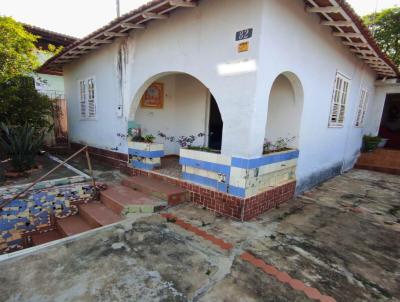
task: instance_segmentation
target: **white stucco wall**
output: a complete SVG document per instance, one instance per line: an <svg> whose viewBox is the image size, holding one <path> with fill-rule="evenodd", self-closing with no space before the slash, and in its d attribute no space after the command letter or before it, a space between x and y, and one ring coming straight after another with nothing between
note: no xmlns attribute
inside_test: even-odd
<svg viewBox="0 0 400 302"><path fill-rule="evenodd" d="M196 77L209 89L216 99L224 121L224 127L222 153L252 156L258 152L249 141L257 72L252 72L239 74L234 76L223 76L218 73L218 65L247 60L257 61L259 47L258 43L261 18L260 11L262 4L260 0L223 0L219 1L203 0L196 9L181 9L171 14L169 19L149 23L145 30L133 31L124 44L127 60L123 70L122 89L118 91L120 73L117 68L119 41L103 47L65 67L66 84L70 101L70 111L71 122L70 135L72 140L83 141L110 149L117 145L116 132L126 132L126 124L139 105L140 97L148 85L157 77L166 72L184 72ZM91 75L96 75L98 99L98 119L99 123L83 121L79 121L79 110L77 96L77 79ZM250 45L250 51L238 54L235 39L236 31L247 28L255 28L255 33ZM115 105L123 98L124 118L117 118L115 114ZM126 145L122 144L119 150L126 152Z"/></svg>
<svg viewBox="0 0 400 302"><path fill-rule="evenodd" d="M64 68L65 92L68 108L69 137L71 141L89 145L105 149L110 149L119 151L123 153L127 152L126 142L118 136L118 133L127 134L127 123L126 119L117 116L116 111L117 105L121 103L121 94L119 88L117 65L117 58L118 44L106 45L99 51L93 52L70 64ZM96 83L95 92L97 96L97 120L80 120L80 114L78 81L89 77L94 75Z"/></svg>
<svg viewBox="0 0 400 302"><path fill-rule="evenodd" d="M268 111L268 96L275 78L284 71L294 72L300 80L304 91L304 103L299 140L300 157L298 163L297 175L300 187L306 188L317 180L326 177L340 169L349 166L348 162L354 162L355 156L359 151L363 129L353 127L361 86L366 86L372 95L374 94L374 84L375 74L341 44L339 40L331 35L330 29L319 24L319 17L305 12L303 1L282 0L278 1L263 1L263 19L260 46L259 68L256 97L255 112L252 134L255 142L257 137L264 137L265 126L267 118L264 113ZM345 124L343 128L328 128L328 123L332 93L336 71L341 72L351 78L351 87L345 119ZM257 144L261 150L261 138Z"/></svg>
<svg viewBox="0 0 400 302"><path fill-rule="evenodd" d="M133 118L145 88L155 79L166 72L185 72L199 79L216 98L224 123L222 154L252 158L260 156L266 131L269 94L274 81L282 72L290 71L299 78L304 94L299 141L300 155L297 172L300 187L305 188L320 179L352 166L358 152L365 129L353 127L361 87L366 87L371 97L375 95L374 86L375 74L341 44L339 40L331 35L330 29L319 24L319 17L304 12L304 2L300 0L202 0L196 9L181 9L175 12L166 20L154 21L144 30L133 31L128 39L117 41L85 56L65 68L67 98L69 103L70 131L71 139L107 149L118 147L120 152L126 152L126 145L117 137L117 133L126 133L128 119ZM328 128L331 99L335 75L339 71L352 78L344 128ZM93 75L96 77L98 101L98 121L79 121L79 112L77 80ZM222 64L253 60L257 71L227 76L218 73L218 67ZM235 31L253 27L254 33L250 41L250 51L238 54ZM124 49L125 60L122 69L117 67L119 49ZM179 118L183 126L194 122L188 113ZM115 107L123 103L123 117L117 117ZM182 109L193 110L186 102ZM147 121L156 116L147 114ZM373 114L372 104L368 110ZM145 119L144 113L140 118Z"/></svg>
<svg viewBox="0 0 400 302"><path fill-rule="evenodd" d="M175 74L162 77L156 81L164 84L164 94L165 96L163 109L149 109L139 107L134 117L134 121L140 125L144 135L149 134L156 136L156 142L165 143L165 153L179 155L179 145L175 142L166 141L157 135L159 131L169 136L174 136L176 140L180 136L188 136L206 132L207 124L206 120L208 100L208 90L204 85L192 77L182 74ZM195 145L203 146L204 138L197 138Z"/></svg>

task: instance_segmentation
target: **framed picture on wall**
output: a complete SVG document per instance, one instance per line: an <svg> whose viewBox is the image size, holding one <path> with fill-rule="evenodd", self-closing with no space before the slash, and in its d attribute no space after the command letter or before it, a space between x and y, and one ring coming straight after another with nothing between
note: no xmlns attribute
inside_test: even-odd
<svg viewBox="0 0 400 302"><path fill-rule="evenodd" d="M145 92L142 97L141 102L141 107L143 108L162 109L164 104L164 84L162 83L154 83L150 85L150 86Z"/></svg>

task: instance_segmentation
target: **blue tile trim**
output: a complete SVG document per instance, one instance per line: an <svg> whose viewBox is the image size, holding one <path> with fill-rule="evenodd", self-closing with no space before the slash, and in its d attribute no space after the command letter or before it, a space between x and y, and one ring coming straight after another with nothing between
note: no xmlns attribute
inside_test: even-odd
<svg viewBox="0 0 400 302"><path fill-rule="evenodd" d="M193 182L198 184L207 186L212 187L218 190L219 191L227 193L228 187L229 186L225 183L218 182L217 180L201 176L194 174L183 172L181 177L185 180Z"/></svg>
<svg viewBox="0 0 400 302"><path fill-rule="evenodd" d="M252 169L271 164L284 161L291 160L299 157L299 151L297 150L293 150L295 151L279 154L274 154L268 155L258 158L253 159L249 159L234 157L232 159L232 167L242 168L245 169Z"/></svg>
<svg viewBox="0 0 400 302"><path fill-rule="evenodd" d="M145 163L138 161L132 161L132 165L135 169L136 168L144 170L155 170L153 169L157 166L155 164L151 164Z"/></svg>
<svg viewBox="0 0 400 302"><path fill-rule="evenodd" d="M214 163L198 160L190 158L180 157L180 163L181 165L188 166L204 170L211 171L218 173L220 173L226 175L228 181L229 178L231 166Z"/></svg>
<svg viewBox="0 0 400 302"><path fill-rule="evenodd" d="M246 197L246 193L245 188L242 188L233 186L229 186L229 192L228 192L229 194L237 197L244 198Z"/></svg>
<svg viewBox="0 0 400 302"><path fill-rule="evenodd" d="M159 158L164 156L164 151L160 150L161 151L148 151L140 150L129 148L128 150L128 154L130 155L147 158Z"/></svg>

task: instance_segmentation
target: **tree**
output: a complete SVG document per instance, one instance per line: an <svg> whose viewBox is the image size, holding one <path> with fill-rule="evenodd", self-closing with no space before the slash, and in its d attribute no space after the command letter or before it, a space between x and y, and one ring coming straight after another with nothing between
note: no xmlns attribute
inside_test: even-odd
<svg viewBox="0 0 400 302"><path fill-rule="evenodd" d="M20 23L9 17L0 16L0 83L14 77L31 73L39 66L39 63L36 54L36 49L35 44L37 37L27 32Z"/></svg>
<svg viewBox="0 0 400 302"><path fill-rule="evenodd" d="M380 12L371 14L363 17L364 22L371 30L373 32L376 39L382 48L392 59L396 65L400 66L400 7L386 9Z"/></svg>
<svg viewBox="0 0 400 302"><path fill-rule="evenodd" d="M9 125L23 125L27 123L32 126L37 128L48 127L51 125L49 118L52 114L53 106L53 102L48 97L37 92L35 88L34 79L27 76L19 76L0 83L0 121L8 124Z"/></svg>

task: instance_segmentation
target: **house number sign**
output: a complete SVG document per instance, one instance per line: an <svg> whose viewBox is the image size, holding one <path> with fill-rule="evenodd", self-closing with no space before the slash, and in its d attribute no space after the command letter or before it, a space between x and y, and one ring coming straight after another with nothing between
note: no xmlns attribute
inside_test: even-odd
<svg viewBox="0 0 400 302"><path fill-rule="evenodd" d="M249 39L252 37L253 33L253 28L248 28L250 29L241 30L237 32L236 33L236 41L239 41Z"/></svg>

